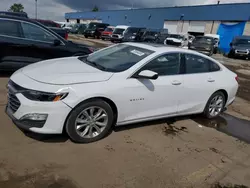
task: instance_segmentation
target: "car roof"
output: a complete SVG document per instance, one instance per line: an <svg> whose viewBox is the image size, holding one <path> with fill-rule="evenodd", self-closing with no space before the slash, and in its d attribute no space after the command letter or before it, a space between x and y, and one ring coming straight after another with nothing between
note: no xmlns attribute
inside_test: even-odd
<svg viewBox="0 0 250 188"><path fill-rule="evenodd" d="M130 27L131 26L122 25L118 25L114 28L122 29L126 29Z"/></svg>
<svg viewBox="0 0 250 188"><path fill-rule="evenodd" d="M209 58L209 57L205 55L195 51L191 50L178 47L174 47L165 45L163 44L147 43L142 43L126 42L128 43L123 43L125 44L138 47L143 48L157 52L162 53L167 52L171 52L186 53L190 53L196 55L198 55L204 57Z"/></svg>
<svg viewBox="0 0 250 188"><path fill-rule="evenodd" d="M37 23L36 21L29 18L22 17L16 16L4 15L0 15L0 18L7 19L9 19L16 20L29 22L38 24Z"/></svg>

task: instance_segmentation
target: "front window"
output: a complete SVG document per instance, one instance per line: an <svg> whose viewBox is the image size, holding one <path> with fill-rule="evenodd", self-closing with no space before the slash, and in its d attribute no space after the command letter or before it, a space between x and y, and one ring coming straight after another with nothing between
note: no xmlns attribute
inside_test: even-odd
<svg viewBox="0 0 250 188"><path fill-rule="evenodd" d="M57 40L57 38L48 32L41 28L33 24L31 24L23 22L22 25L24 37L27 39L35 40L40 41L49 42L53 43L56 38Z"/></svg>
<svg viewBox="0 0 250 188"><path fill-rule="evenodd" d="M111 72L120 72L124 71L128 69L134 65L154 52L150 50L129 45L122 44L118 44L95 53L90 55L86 58L87 57L80 57L79 59L84 62L101 70Z"/></svg>
<svg viewBox="0 0 250 188"><path fill-rule="evenodd" d="M116 28L113 33L114 34L122 35L125 30L126 29L122 29Z"/></svg>

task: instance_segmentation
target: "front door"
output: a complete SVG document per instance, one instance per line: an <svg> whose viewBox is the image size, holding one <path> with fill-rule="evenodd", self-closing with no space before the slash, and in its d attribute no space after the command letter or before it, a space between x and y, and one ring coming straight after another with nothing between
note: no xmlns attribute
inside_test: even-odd
<svg viewBox="0 0 250 188"><path fill-rule="evenodd" d="M150 79L134 78L133 77L124 81L123 85L125 86L124 91L121 91L122 99L125 100L127 105L121 107L123 112L122 117L118 118L122 121L120 124L135 120L146 119L152 119L170 116L177 114L177 106L180 94L181 94L183 80L181 75L179 75L180 71L180 54L175 53L173 54L166 54L158 57L148 63L139 70L135 75L144 70L150 70L158 73L159 77L155 80Z"/></svg>

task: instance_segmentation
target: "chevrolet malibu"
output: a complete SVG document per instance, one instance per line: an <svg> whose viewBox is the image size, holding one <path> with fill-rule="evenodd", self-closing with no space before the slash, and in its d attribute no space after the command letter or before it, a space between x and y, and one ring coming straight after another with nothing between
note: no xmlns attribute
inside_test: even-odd
<svg viewBox="0 0 250 188"><path fill-rule="evenodd" d="M76 142L85 143L97 141L104 137L112 130L113 126L118 126L157 119L190 114L202 114L209 118L214 118L220 115L234 100L238 88L237 75L215 60L197 52L185 49L147 44L125 43L111 46L86 56L63 58L43 61L26 67L19 70L12 75L8 84L8 101L6 112L16 125L25 130L43 134L60 134L65 130L71 139Z"/></svg>

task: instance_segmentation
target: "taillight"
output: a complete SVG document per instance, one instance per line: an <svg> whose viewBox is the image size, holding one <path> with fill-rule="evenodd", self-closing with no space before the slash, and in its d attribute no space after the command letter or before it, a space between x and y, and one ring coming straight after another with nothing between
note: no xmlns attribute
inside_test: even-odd
<svg viewBox="0 0 250 188"><path fill-rule="evenodd" d="M237 76L236 75L235 79L238 83L239 81L239 77Z"/></svg>
<svg viewBox="0 0 250 188"><path fill-rule="evenodd" d="M68 32L66 32L65 34L65 38L67 41L68 37Z"/></svg>

